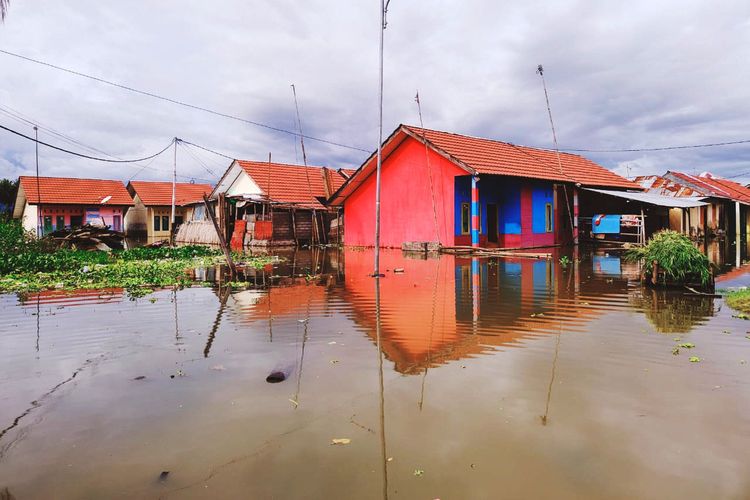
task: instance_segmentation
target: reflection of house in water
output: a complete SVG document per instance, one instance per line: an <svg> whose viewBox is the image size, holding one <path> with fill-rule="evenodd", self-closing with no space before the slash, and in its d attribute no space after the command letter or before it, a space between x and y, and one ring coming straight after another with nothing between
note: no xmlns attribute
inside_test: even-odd
<svg viewBox="0 0 750 500"><path fill-rule="evenodd" d="M35 306L39 305L48 306L63 306L68 307L73 306L110 303L115 302L122 302L124 295L124 290L121 288L108 288L104 289L85 289L69 291L70 290L44 290L37 292L23 294L18 297L22 306Z"/></svg>
<svg viewBox="0 0 750 500"><path fill-rule="evenodd" d="M381 256L381 270L404 267L404 274L386 273L387 277L381 280L381 343L386 357L393 362L397 371L410 374L419 373L431 366L475 355L499 347L520 346L525 340L541 335L579 329L605 309L589 307L577 298L587 294L606 298L607 294L622 294L627 285L621 279L610 283L600 280L591 280L581 283L581 295L576 294L576 273L572 265L564 269L557 259L483 259L446 256L427 260L404 259L399 252L383 252ZM352 303L357 321L366 325L370 336L375 336L374 304L375 288L372 278L367 276L372 264L371 254L354 251L345 251L346 298Z"/></svg>

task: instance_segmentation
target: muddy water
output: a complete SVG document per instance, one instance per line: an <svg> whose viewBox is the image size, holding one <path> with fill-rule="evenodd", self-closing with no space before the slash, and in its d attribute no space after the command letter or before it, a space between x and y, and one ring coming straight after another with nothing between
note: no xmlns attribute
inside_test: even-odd
<svg viewBox="0 0 750 500"><path fill-rule="evenodd" d="M19 498L659 498L747 498L750 494L750 406L748 322L734 317L722 300L641 289L635 281L638 271L612 254L582 255L580 264L562 267L558 260L442 258L408 258L397 252L385 252L382 267L388 270L377 291L371 272L371 251L299 253L280 266L257 273L252 279L275 285L268 289L234 291L205 288L166 290L132 301L118 289L69 295L53 292L23 297L0 295L0 488ZM288 376L283 382L270 384L265 377L280 370ZM696 347L671 354L677 338ZM326 273L322 279L307 279L317 271ZM345 439L349 444L332 445L332 439Z"/></svg>

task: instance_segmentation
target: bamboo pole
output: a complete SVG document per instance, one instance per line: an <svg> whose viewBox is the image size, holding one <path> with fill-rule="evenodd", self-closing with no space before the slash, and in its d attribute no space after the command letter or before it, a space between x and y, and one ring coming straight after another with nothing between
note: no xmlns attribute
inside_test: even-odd
<svg viewBox="0 0 750 500"><path fill-rule="evenodd" d="M203 198L206 210L214 226L218 236L220 244L228 264L231 277L233 280L237 273L236 268L231 256L231 252L229 248L219 225L217 221L213 210L207 197L204 193Z"/></svg>

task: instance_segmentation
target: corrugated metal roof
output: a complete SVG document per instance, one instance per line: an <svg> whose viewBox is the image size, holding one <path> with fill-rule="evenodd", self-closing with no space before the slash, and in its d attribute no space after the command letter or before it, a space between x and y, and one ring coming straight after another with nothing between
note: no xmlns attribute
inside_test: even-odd
<svg viewBox="0 0 750 500"><path fill-rule="evenodd" d="M709 204L696 198L665 196L651 192L634 192L586 188L582 188L585 190L607 195L650 204L660 206L672 208L690 208L708 205Z"/></svg>

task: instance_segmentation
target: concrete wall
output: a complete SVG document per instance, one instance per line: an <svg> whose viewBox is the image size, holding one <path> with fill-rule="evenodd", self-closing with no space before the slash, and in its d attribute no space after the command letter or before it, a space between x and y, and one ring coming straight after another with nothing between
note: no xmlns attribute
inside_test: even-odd
<svg viewBox="0 0 750 500"><path fill-rule="evenodd" d="M458 175L466 175L465 171L431 150L426 153L425 146L412 138L407 138L383 163L381 177L381 247L401 248L402 243L410 241L437 241L446 246L454 246L454 178ZM376 176L374 172L344 202L345 243L349 246L374 246L375 206L375 184ZM435 210L433 212L433 190ZM427 155L429 155L429 172ZM430 171L432 179L431 190Z"/></svg>

